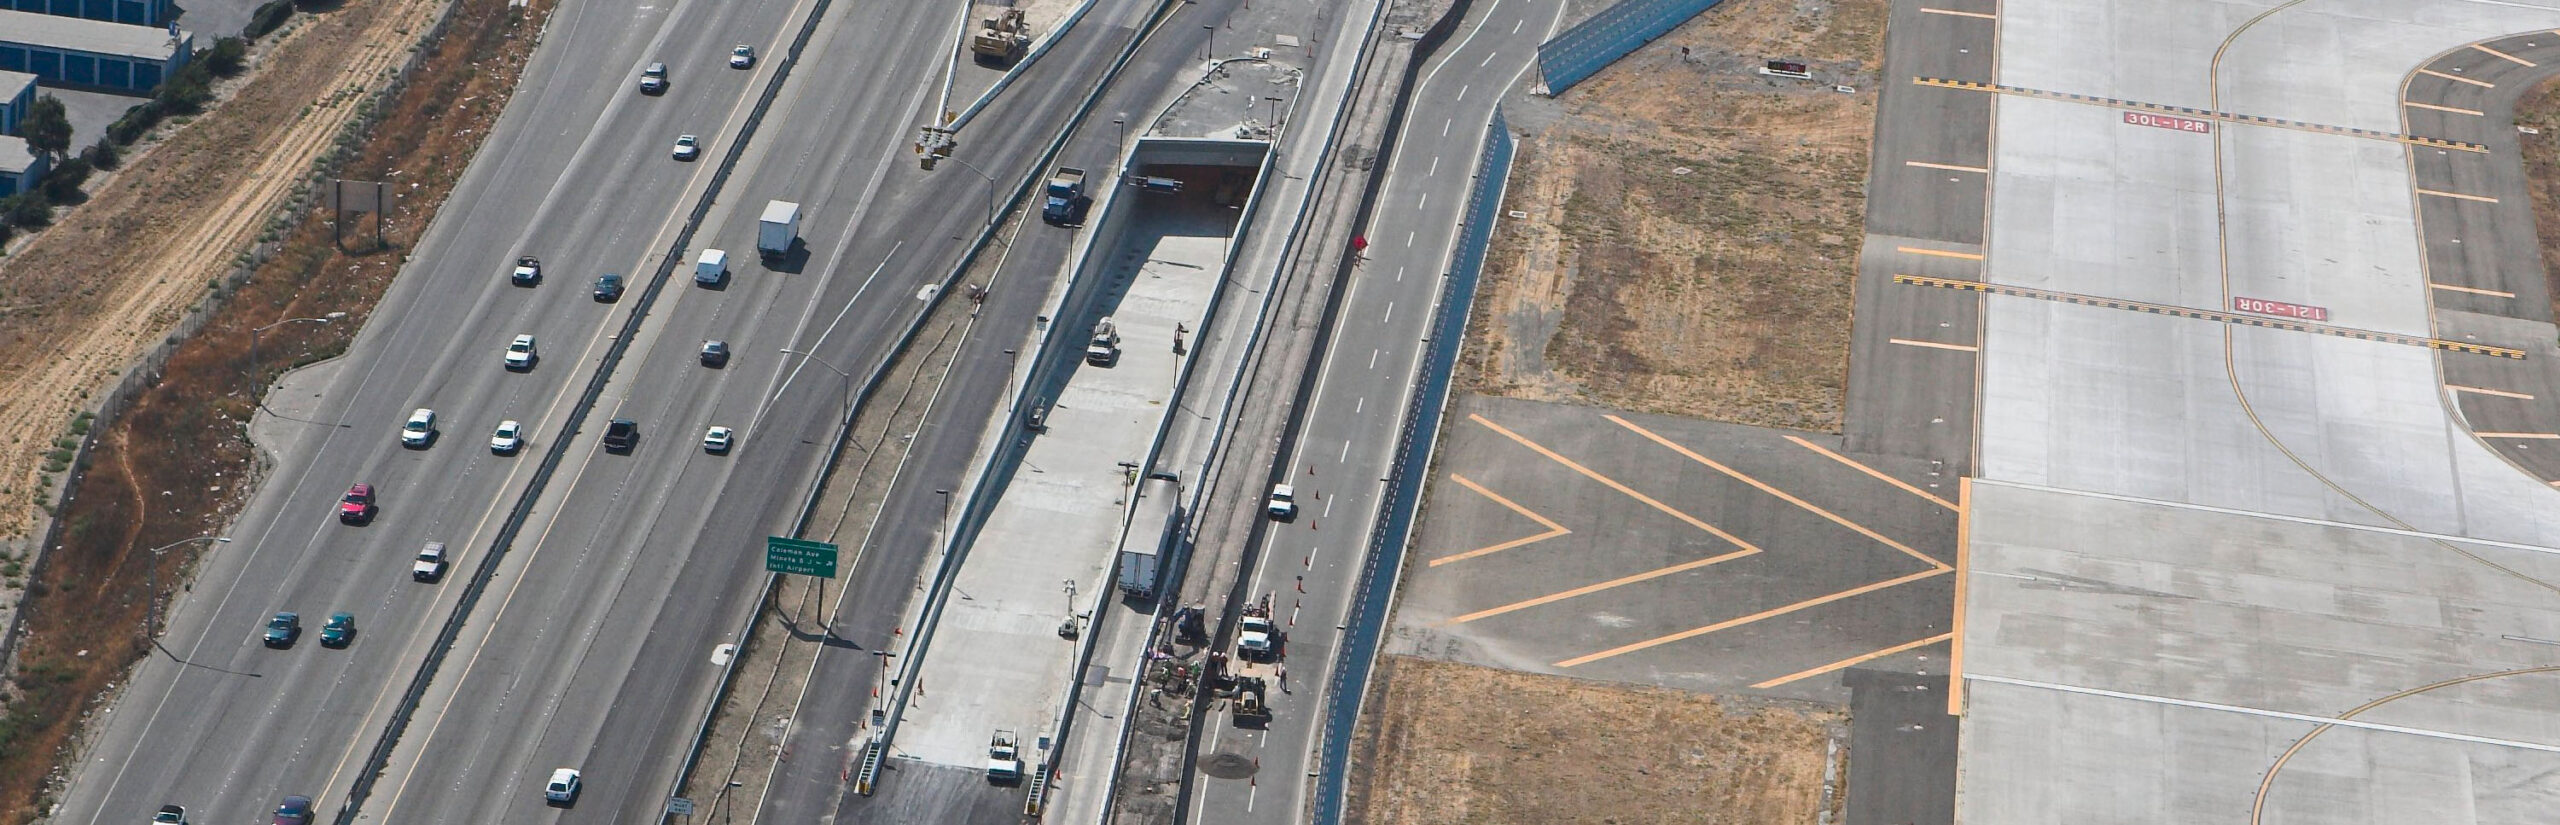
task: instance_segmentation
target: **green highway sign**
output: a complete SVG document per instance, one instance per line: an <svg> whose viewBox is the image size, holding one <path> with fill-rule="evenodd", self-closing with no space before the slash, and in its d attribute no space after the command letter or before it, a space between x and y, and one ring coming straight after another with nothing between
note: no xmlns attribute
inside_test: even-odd
<svg viewBox="0 0 2560 825"><path fill-rule="evenodd" d="M769 572L835 578L837 574L839 547L831 543L802 540L779 537L768 537L766 548L766 568Z"/></svg>

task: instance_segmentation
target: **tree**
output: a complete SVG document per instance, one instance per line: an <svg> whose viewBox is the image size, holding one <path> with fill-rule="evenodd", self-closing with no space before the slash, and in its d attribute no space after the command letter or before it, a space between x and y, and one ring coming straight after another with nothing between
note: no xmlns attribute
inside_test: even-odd
<svg viewBox="0 0 2560 825"><path fill-rule="evenodd" d="M0 199L0 220L18 227L32 228L49 225L51 217L51 208L40 193L30 191Z"/></svg>
<svg viewBox="0 0 2560 825"><path fill-rule="evenodd" d="M55 158L63 156L71 147L72 130L63 102L51 95L44 95L37 98L27 111L20 124L21 136L35 149Z"/></svg>
<svg viewBox="0 0 2560 825"><path fill-rule="evenodd" d="M83 154L93 167L102 170L114 170L121 162L120 152L112 137L101 137L98 142Z"/></svg>

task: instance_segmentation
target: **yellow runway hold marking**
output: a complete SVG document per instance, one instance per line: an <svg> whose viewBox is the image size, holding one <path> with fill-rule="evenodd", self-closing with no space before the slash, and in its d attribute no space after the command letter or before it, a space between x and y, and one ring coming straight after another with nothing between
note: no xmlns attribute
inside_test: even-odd
<svg viewBox="0 0 2560 825"><path fill-rule="evenodd" d="M1430 560L1427 565L1434 566L1477 557L1530 544L1571 533L1569 529L1496 493L1461 475L1452 473L1450 477L1455 482L1547 528L1546 532L1436 558Z"/></svg>
<svg viewBox="0 0 2560 825"><path fill-rule="evenodd" d="M1988 168L1968 166L1928 162L1913 160L1906 160L1905 165L1914 167L1941 170L1975 173L1988 173Z"/></svg>
<svg viewBox="0 0 2560 825"><path fill-rule="evenodd" d="M1477 414L1470 413L1469 419L1488 428L1555 462L1678 519L1696 528L1752 553L1762 552L1761 548L1723 530L1678 510L1624 484L1594 471Z"/></svg>
<svg viewBox="0 0 2560 825"><path fill-rule="evenodd" d="M2512 299L2516 296L2510 292L2438 283L2430 283L2429 287L2433 289Z"/></svg>
<svg viewBox="0 0 2560 825"><path fill-rule="evenodd" d="M1953 344L1898 338L1888 338L1889 343L1908 346L1967 352L1978 352L1980 348L1970 345Z"/></svg>
<svg viewBox="0 0 2560 825"><path fill-rule="evenodd" d="M2484 45L2475 43L2472 48L2490 55L2508 60L2528 68L2535 67L2539 65L2531 61L2492 49Z"/></svg>
<svg viewBox="0 0 2560 825"><path fill-rule="evenodd" d="M1983 254L1955 251L1939 250L1907 246L1897 246L1896 251L1903 253L1979 261L1984 259Z"/></svg>
<svg viewBox="0 0 2560 825"><path fill-rule="evenodd" d="M1787 435L1787 440L1905 491L1913 495L1951 510L1959 509L1956 504L1880 471L1797 436Z"/></svg>
<svg viewBox="0 0 2560 825"><path fill-rule="evenodd" d="M2524 432L2477 432L2475 436L2486 439L2552 440L2560 438L2560 433Z"/></svg>
<svg viewBox="0 0 2560 825"><path fill-rule="evenodd" d="M2475 116L2484 116L2484 112L2476 110L2432 104L2415 101L2404 101L2404 106L2434 111Z"/></svg>
<svg viewBox="0 0 2560 825"><path fill-rule="evenodd" d="M1833 672L1876 659L1951 640L1953 633L1945 633L1882 649L1751 685L1756 689L1768 689L1811 677Z"/></svg>
<svg viewBox="0 0 2560 825"><path fill-rule="evenodd" d="M1966 280L1897 274L1892 282L1909 285L1953 289L2218 322L2227 324L2305 332L2353 339L2424 347L2441 350L2523 360L2527 354L2518 349L2320 324L2275 317L2176 306Z"/></svg>
<svg viewBox="0 0 2560 825"><path fill-rule="evenodd" d="M1613 414L1606 414L1604 418L1688 459L1749 485L1763 492L1900 552L1933 567L1947 567L1940 561L1866 527L1697 453L1682 445Z"/></svg>
<svg viewBox="0 0 2560 825"><path fill-rule="evenodd" d="M1962 716L1965 685L1964 678L1964 633L1970 577L1970 513L1972 478L1959 478L1959 508L1954 570L1949 660L1949 685L1946 713L1951 716Z"/></svg>
<svg viewBox="0 0 2560 825"><path fill-rule="evenodd" d="M1989 20L1998 20L1997 16L1993 14L1977 12L1921 7L1920 11L1924 13L1965 17Z"/></svg>
<svg viewBox="0 0 2560 825"><path fill-rule="evenodd" d="M1947 573L1949 569L1941 567L1922 571L1814 598L1740 617L1556 662L1553 667L1570 668L1773 618Z"/></svg>
<svg viewBox="0 0 2560 825"><path fill-rule="evenodd" d="M2468 386L2447 384L2447 390L2525 400L2533 400L2535 396L2524 393Z"/></svg>
<svg viewBox="0 0 2560 825"><path fill-rule="evenodd" d="M2383 131L2237 113L2007 85L1915 76L1913 83L1920 86L1976 91L2056 101L2082 103L2124 110L2170 114L2237 124L2263 126L2343 136L2368 138L2437 148L2486 153L2488 148L2481 144L2415 136Z"/></svg>
<svg viewBox="0 0 2560 825"><path fill-rule="evenodd" d="M2449 198L2488 203L2498 203L2499 199L2493 197L2425 189L2415 189L2419 195Z"/></svg>
<svg viewBox="0 0 2560 825"><path fill-rule="evenodd" d="M1554 593L1462 615L1450 619L1449 624L1461 624L1519 610L1560 601L1631 584L1701 568L1754 555L1757 550L1739 550Z"/></svg>
<svg viewBox="0 0 2560 825"><path fill-rule="evenodd" d="M2418 73L2443 79L2471 85L2482 88L2495 88L2493 83L2483 81L2428 69L2420 69Z"/></svg>

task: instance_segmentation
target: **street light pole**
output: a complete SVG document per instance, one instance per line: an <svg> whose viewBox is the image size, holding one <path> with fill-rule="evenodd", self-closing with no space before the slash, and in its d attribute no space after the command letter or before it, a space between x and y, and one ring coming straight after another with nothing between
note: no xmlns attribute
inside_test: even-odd
<svg viewBox="0 0 2560 825"><path fill-rule="evenodd" d="M838 374L843 378L845 385L845 407L847 416L851 414L853 399L853 392L850 374L810 352L788 348L781 348L780 353L788 355L798 355L818 364Z"/></svg>
<svg viewBox="0 0 2560 825"><path fill-rule="evenodd" d="M205 542L228 543L233 540L228 537L205 535L185 539L152 549L150 566L147 570L148 589L147 594L148 603L146 621L142 629L142 641L147 645L155 635L159 621L158 606L161 595L157 583L157 570L160 565L162 556L167 550L193 543Z"/></svg>
<svg viewBox="0 0 2560 825"><path fill-rule="evenodd" d="M997 219L996 182L994 178L966 161L956 157L947 157L943 159L954 162L976 174L986 181L988 194L988 213L987 224L991 226L995 224Z"/></svg>
<svg viewBox="0 0 2560 825"><path fill-rule="evenodd" d="M253 329L246 377L254 382L257 376L256 368L258 343L263 332L277 327L295 323L307 323L328 324L347 317L346 312L333 312L317 317L288 318ZM252 396L257 398L259 409L267 411L263 402L263 388L251 387Z"/></svg>

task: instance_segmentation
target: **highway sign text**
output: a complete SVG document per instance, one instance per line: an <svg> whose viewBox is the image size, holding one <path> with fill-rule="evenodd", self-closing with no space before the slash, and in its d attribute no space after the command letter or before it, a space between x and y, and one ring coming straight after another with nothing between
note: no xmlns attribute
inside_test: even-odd
<svg viewBox="0 0 2560 825"><path fill-rule="evenodd" d="M833 578L837 577L838 546L830 543L800 540L781 537L768 537L766 549L766 568L769 572Z"/></svg>

